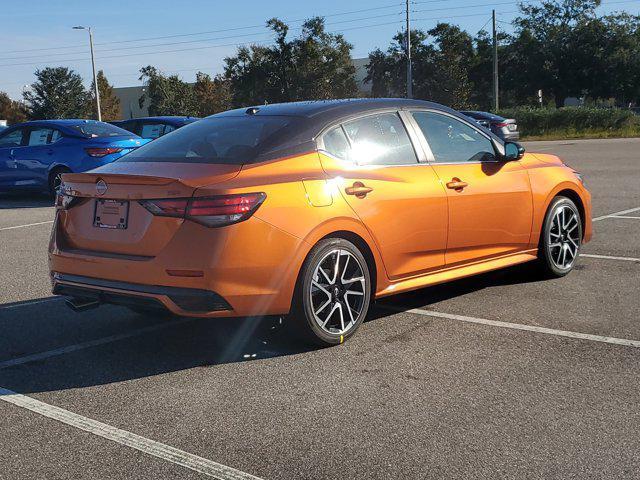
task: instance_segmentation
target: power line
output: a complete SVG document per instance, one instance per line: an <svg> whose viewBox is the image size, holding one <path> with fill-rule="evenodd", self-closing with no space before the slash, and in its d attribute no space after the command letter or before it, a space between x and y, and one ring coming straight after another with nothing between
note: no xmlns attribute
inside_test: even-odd
<svg viewBox="0 0 640 480"><path fill-rule="evenodd" d="M115 41L96 43L96 46L136 42L193 36L220 33L246 29L259 28L265 27L265 23L261 24L235 27L230 28L206 31L177 34L153 37L139 38ZM324 18L374 11L396 7L404 4L396 2L382 6L323 15L317 15ZM63 46L40 48L0 52L2 54L55 50L67 48L78 48L78 45ZM291 23L303 22L308 19L283 19L284 22Z"/></svg>

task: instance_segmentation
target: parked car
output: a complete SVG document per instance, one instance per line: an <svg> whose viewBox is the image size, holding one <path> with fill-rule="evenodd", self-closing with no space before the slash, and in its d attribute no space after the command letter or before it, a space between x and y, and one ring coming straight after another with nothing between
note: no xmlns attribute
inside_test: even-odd
<svg viewBox="0 0 640 480"><path fill-rule="evenodd" d="M118 127L101 121L77 120L52 120L32 121L14 125L0 132L0 191L31 190L49 191L52 195L58 187L63 173L86 171L111 162L136 149L148 141Z"/></svg>
<svg viewBox="0 0 640 480"><path fill-rule="evenodd" d="M519 140L520 136L517 123L515 119L508 119L488 112L476 111L462 111L461 113L475 120L479 124L488 129L503 140L514 141Z"/></svg>
<svg viewBox="0 0 640 480"><path fill-rule="evenodd" d="M199 120L199 117L165 116L159 116L155 117L149 117L120 121L114 121L110 123L133 133L143 138L153 140L179 128Z"/></svg>
<svg viewBox="0 0 640 480"><path fill-rule="evenodd" d="M553 155L529 155L516 143L502 141L460 113L438 104L408 99L358 99L278 104L239 109L213 115L148 144L119 160L84 174L65 174L48 257L55 295L69 295L71 308L86 309L105 303L124 304L138 310L156 307L180 315L202 317L289 315L288 324L308 340L324 345L337 345L351 336L365 319L371 300L534 260L548 276L564 276L573 269L582 244L592 236L591 198L579 174Z"/></svg>

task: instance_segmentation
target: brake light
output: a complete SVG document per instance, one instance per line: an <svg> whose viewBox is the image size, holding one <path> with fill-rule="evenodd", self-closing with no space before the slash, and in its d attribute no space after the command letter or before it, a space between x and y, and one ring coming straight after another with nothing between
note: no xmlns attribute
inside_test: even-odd
<svg viewBox="0 0 640 480"><path fill-rule="evenodd" d="M240 222L249 218L266 198L266 194L258 192L208 197L200 197L185 199L167 199L145 200L140 201L141 205L154 215L183 218L191 220L209 227L217 227L229 225Z"/></svg>
<svg viewBox="0 0 640 480"><path fill-rule="evenodd" d="M506 123L497 123L493 125L497 126L495 127L501 128L506 127L510 124Z"/></svg>
<svg viewBox="0 0 640 480"><path fill-rule="evenodd" d="M103 157L107 155L121 152L123 148L109 147L103 148L84 148L87 154L92 157Z"/></svg>

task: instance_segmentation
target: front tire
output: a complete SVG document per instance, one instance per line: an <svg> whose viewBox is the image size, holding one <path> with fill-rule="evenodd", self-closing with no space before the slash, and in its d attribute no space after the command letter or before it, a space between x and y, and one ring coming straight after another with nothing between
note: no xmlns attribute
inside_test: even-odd
<svg viewBox="0 0 640 480"><path fill-rule="evenodd" d="M321 241L312 249L303 265L295 292L292 311L290 320L304 339L317 345L328 346L340 344L353 335L367 315L371 297L371 277L368 265L362 253L353 243L341 238L329 238Z"/></svg>
<svg viewBox="0 0 640 480"><path fill-rule="evenodd" d="M562 277L568 274L574 267L580 251L583 232L582 219L574 202L568 198L560 196L553 199L547 212L543 226L539 248L540 264L545 274L550 277Z"/></svg>

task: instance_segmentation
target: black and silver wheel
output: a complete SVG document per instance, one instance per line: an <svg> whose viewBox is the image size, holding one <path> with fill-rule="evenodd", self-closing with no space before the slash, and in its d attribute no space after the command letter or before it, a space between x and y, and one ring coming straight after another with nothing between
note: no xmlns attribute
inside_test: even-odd
<svg viewBox="0 0 640 480"><path fill-rule="evenodd" d="M574 202L565 197L556 197L551 204L545 218L541 237L540 254L542 265L546 273L552 276L559 277L566 275L572 270L579 255L582 237L582 221L578 210Z"/></svg>
<svg viewBox="0 0 640 480"><path fill-rule="evenodd" d="M341 343L354 333L367 315L371 294L371 276L365 258L355 245L344 239L335 238L322 240L310 253L303 266L296 291L291 321L296 325L306 339L323 346L333 345Z"/></svg>
<svg viewBox="0 0 640 480"><path fill-rule="evenodd" d="M49 193L51 197L55 197L62 183L62 175L66 173L70 173L69 169L62 167L54 169L50 174L49 179Z"/></svg>

